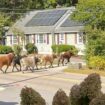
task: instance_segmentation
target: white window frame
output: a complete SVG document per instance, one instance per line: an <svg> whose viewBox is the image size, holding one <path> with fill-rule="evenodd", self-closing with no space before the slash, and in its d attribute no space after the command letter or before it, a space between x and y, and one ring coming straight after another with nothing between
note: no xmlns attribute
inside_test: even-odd
<svg viewBox="0 0 105 105"><path fill-rule="evenodd" d="M13 35L12 39L13 37L13 44L17 44L18 43L18 39L16 35Z"/></svg>
<svg viewBox="0 0 105 105"><path fill-rule="evenodd" d="M65 37L64 33L60 33L59 36L59 44L64 44Z"/></svg>
<svg viewBox="0 0 105 105"><path fill-rule="evenodd" d="M45 39L43 34L38 34L37 37L37 42L38 44L42 44L46 42L44 42Z"/></svg>
<svg viewBox="0 0 105 105"><path fill-rule="evenodd" d="M77 35L77 44L83 44L83 33L81 32L80 31Z"/></svg>

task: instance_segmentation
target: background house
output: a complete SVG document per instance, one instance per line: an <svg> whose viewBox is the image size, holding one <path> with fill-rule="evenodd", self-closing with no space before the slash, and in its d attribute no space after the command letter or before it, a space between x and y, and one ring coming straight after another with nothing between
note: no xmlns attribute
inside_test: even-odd
<svg viewBox="0 0 105 105"><path fill-rule="evenodd" d="M74 7L69 7L71 8L62 8L47 10L40 10L30 12L25 15L25 16L15 23L13 27L17 27L24 32L25 37L25 41L23 45L24 45L30 42L35 44L37 46L39 53L44 54L48 53L52 53L52 49L51 48L52 44L65 44L74 45L81 51L83 51L84 47L83 38L83 33L81 31L82 27L83 29L83 24L78 23L71 20L70 17L70 16L74 9ZM15 36L11 29L10 29L7 34L7 39L6 44L12 46L12 45L21 43L21 39L19 37Z"/></svg>

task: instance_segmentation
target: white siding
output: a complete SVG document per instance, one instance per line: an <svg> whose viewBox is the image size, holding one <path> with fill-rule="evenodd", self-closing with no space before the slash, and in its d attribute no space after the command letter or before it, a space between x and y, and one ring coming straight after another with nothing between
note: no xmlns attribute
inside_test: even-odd
<svg viewBox="0 0 105 105"><path fill-rule="evenodd" d="M50 34L42 34L44 39L44 41L45 42L41 43L38 42L39 38L39 34L37 34L35 38L36 40L36 44L35 44L37 47L40 54L47 54L52 53L51 44L52 46L52 35ZM47 35L49 35L49 39L48 37L49 41L48 42L50 43L47 43Z"/></svg>
<svg viewBox="0 0 105 105"><path fill-rule="evenodd" d="M6 41L6 45L11 46L12 45L11 40L11 36L7 36Z"/></svg>
<svg viewBox="0 0 105 105"><path fill-rule="evenodd" d="M72 34L67 34L67 44L71 45L75 45L76 44L75 41L75 34L71 33Z"/></svg>

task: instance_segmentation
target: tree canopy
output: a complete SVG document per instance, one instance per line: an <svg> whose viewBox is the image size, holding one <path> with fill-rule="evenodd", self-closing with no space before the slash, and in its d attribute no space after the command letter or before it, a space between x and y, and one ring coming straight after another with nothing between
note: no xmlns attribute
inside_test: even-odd
<svg viewBox="0 0 105 105"><path fill-rule="evenodd" d="M85 53L87 61L89 61L89 58L93 56L105 56L105 45L104 47L105 43L105 0L79 0L77 6L76 4L76 9L73 13L72 15L72 19L76 20L83 23L84 25L85 26L83 32L84 30L85 35L84 35L86 39L86 55Z"/></svg>
<svg viewBox="0 0 105 105"><path fill-rule="evenodd" d="M84 23L87 25L90 25L95 28L105 29L105 0L79 0L77 5L76 8L76 9L72 16L73 18L74 19Z"/></svg>

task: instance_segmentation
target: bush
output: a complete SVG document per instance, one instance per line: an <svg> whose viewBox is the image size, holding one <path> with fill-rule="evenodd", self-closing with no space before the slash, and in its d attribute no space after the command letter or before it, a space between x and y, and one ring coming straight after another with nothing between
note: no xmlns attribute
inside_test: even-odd
<svg viewBox="0 0 105 105"><path fill-rule="evenodd" d="M90 57L89 60L89 67L93 68L94 69L99 69L97 70L101 69L105 69L105 57L101 56L92 56L94 57Z"/></svg>
<svg viewBox="0 0 105 105"><path fill-rule="evenodd" d="M92 100L97 97L102 95L101 89L101 85L100 76L98 74L94 73L92 74L90 74L87 78L86 77L82 83L79 84L81 85L75 85L71 88L70 97L70 101L71 105L89 105Z"/></svg>
<svg viewBox="0 0 105 105"><path fill-rule="evenodd" d="M89 105L105 105L105 94L104 94L100 96L95 98L91 101Z"/></svg>
<svg viewBox="0 0 105 105"><path fill-rule="evenodd" d="M54 97L53 96L53 100L52 105L69 105L69 101L68 97L64 91L60 89L56 92L56 93Z"/></svg>
<svg viewBox="0 0 105 105"><path fill-rule="evenodd" d="M89 105L90 101L95 98L101 94L101 82L99 74L94 73L92 74L91 74L85 79L84 80L80 85L81 89L80 87L80 91L82 99L83 105Z"/></svg>
<svg viewBox="0 0 105 105"><path fill-rule="evenodd" d="M52 47L51 47L54 53L59 53L67 51L71 51L72 53L77 54L78 52L78 51L75 46L71 45L65 45L61 44L63 45L52 45Z"/></svg>
<svg viewBox="0 0 105 105"><path fill-rule="evenodd" d="M31 88L26 87L22 89L21 92L20 96L21 98L21 105L46 105L45 101L38 92L37 92Z"/></svg>
<svg viewBox="0 0 105 105"><path fill-rule="evenodd" d="M25 47L26 49L28 54L34 53L38 53L38 50L36 46L32 43L28 43Z"/></svg>
<svg viewBox="0 0 105 105"><path fill-rule="evenodd" d="M71 88L70 97L70 101L71 105L81 105L81 100L80 87L79 85L75 85Z"/></svg>
<svg viewBox="0 0 105 105"><path fill-rule="evenodd" d="M22 48L20 45L14 45L13 48L14 53L18 56L21 54Z"/></svg>
<svg viewBox="0 0 105 105"><path fill-rule="evenodd" d="M12 47L8 46L0 45L0 54L7 54L13 52Z"/></svg>

